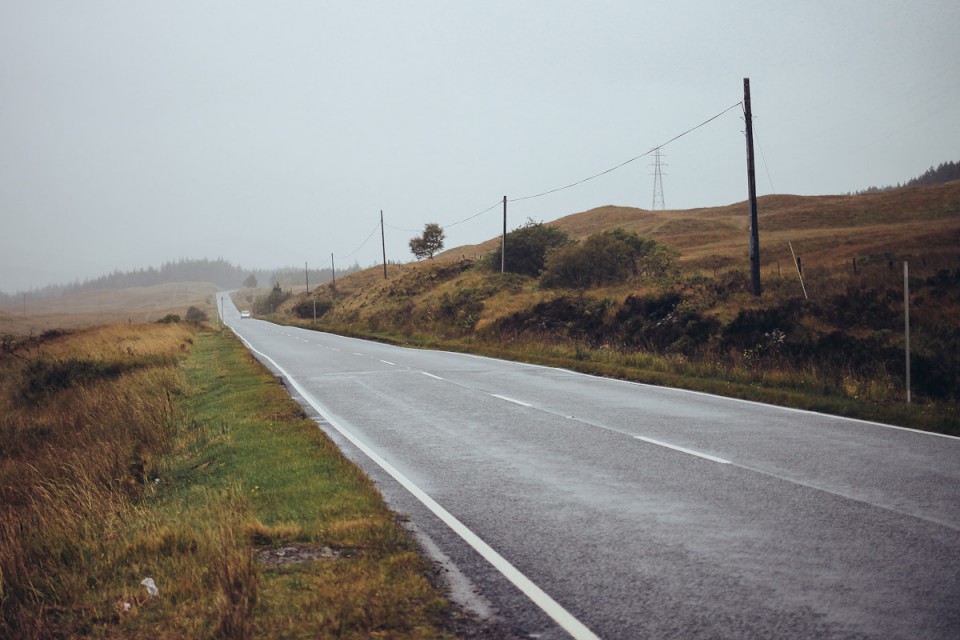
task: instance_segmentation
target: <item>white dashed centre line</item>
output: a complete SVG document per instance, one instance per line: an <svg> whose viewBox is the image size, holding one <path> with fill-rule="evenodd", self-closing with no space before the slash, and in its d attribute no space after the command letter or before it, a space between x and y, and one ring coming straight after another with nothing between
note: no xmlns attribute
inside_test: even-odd
<svg viewBox="0 0 960 640"><path fill-rule="evenodd" d="M656 445L695 456L722 464L731 464L731 461L693 450L681 447L642 436L635 436L636 439Z"/></svg>
<svg viewBox="0 0 960 640"><path fill-rule="evenodd" d="M505 396L497 394L491 394L492 396L521 406L528 407L532 407L533 405L527 403L522 401L518 400Z"/></svg>

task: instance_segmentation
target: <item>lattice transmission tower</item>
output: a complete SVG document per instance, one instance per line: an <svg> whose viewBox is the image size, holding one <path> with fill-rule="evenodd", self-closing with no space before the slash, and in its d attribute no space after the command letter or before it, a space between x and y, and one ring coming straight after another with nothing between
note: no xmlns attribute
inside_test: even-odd
<svg viewBox="0 0 960 640"><path fill-rule="evenodd" d="M650 166L654 167L653 175L654 179L652 205L651 210L665 210L665 205L663 191L663 185L662 176L663 178L662 166L669 166L661 161L664 156L659 148L656 148L654 158L654 163Z"/></svg>

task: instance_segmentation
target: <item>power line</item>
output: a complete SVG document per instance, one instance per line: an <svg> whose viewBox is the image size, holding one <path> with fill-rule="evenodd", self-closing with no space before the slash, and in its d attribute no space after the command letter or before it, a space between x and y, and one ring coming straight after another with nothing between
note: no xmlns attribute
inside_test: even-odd
<svg viewBox="0 0 960 640"><path fill-rule="evenodd" d="M360 251L369 241L380 227L379 220L371 232L363 242L352 252L342 256L336 256L342 260L344 260L354 255Z"/></svg>
<svg viewBox="0 0 960 640"><path fill-rule="evenodd" d="M498 200L496 203L485 209L462 220L446 225L446 227L450 227L458 225L473 219L498 207L502 204L502 200Z"/></svg>
<svg viewBox="0 0 960 640"><path fill-rule="evenodd" d="M757 144L768 180L773 194L777 193L772 181L768 167L755 123L754 122L753 131L754 137L757 143ZM756 115L753 119L756 120Z"/></svg>
<svg viewBox="0 0 960 640"><path fill-rule="evenodd" d="M724 110L699 124L675 136L669 140L652 148L645 152L606 170L588 177L569 184L536 194L509 199L510 202L514 202L537 198L571 188L607 174L648 155L661 148L694 131L708 124L738 106L742 106L742 102L737 102Z"/></svg>
<svg viewBox="0 0 960 640"><path fill-rule="evenodd" d="M507 202L515 202L537 198L568 189L603 176L652 153L657 153L657 178L662 178L660 171L659 155L662 148L712 122L738 106L743 106L742 100L726 108L715 115L692 127L674 136L665 142L652 148L645 152L598 173L566 185L535 194L508 199ZM476 218L501 206L505 200L500 200L488 207L461 220L440 227L448 228L462 224ZM366 239L352 252L337 258L346 259L356 254L366 245L381 226L379 220ZM657 186L659 183L659 203L663 209L662 180L655 181L654 209L657 203ZM385 226L397 231L414 233L418 233L422 230L397 227L385 223Z"/></svg>

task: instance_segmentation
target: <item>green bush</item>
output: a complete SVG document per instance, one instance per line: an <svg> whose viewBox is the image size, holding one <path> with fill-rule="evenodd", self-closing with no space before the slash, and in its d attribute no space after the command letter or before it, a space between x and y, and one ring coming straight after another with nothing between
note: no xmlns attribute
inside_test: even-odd
<svg viewBox="0 0 960 640"><path fill-rule="evenodd" d="M505 272L515 273L535 277L539 277L545 267L546 256L549 250L570 244L571 240L565 232L554 227L547 226L542 223L529 220L524 226L506 234L506 260L502 259L503 246L498 246L495 251L487 256L487 267L494 271L500 271L502 265Z"/></svg>
<svg viewBox="0 0 960 640"><path fill-rule="evenodd" d="M617 228L592 235L581 243L558 247L547 253L545 269L541 277L541 285L550 288L576 288L581 289L625 282L630 278L661 279L674 272L677 252L650 239L643 238L632 232Z"/></svg>

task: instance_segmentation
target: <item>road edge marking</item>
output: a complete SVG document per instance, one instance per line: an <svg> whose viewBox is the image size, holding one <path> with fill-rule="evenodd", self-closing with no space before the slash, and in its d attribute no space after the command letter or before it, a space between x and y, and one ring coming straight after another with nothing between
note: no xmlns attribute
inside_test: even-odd
<svg viewBox="0 0 960 640"><path fill-rule="evenodd" d="M351 432L332 418L329 411L306 391L303 387L272 358L253 347L245 338L235 333L249 350L268 361L302 397L317 412L342 435L393 478L487 561L571 636L577 640L599 640L598 636L570 613L471 530L393 466L360 440Z"/></svg>

